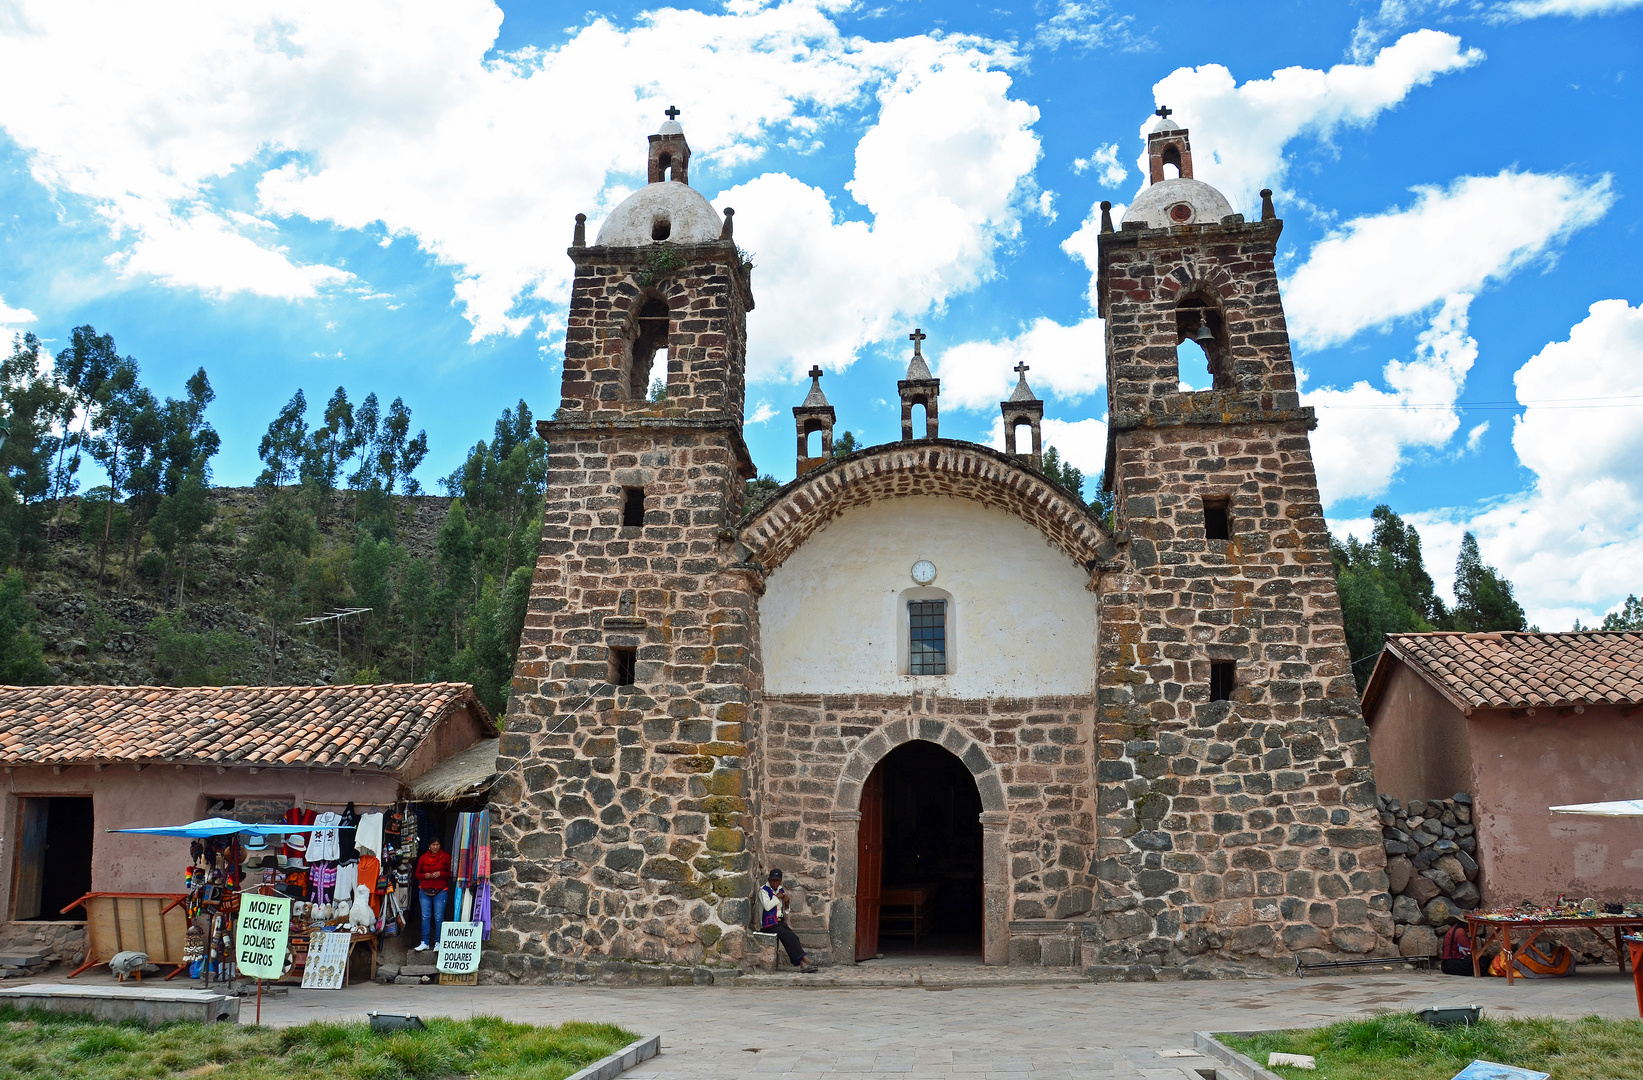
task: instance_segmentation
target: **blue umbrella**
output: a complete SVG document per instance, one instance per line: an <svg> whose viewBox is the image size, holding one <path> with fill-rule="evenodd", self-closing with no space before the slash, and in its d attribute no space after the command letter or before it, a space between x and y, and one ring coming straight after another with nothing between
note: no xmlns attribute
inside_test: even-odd
<svg viewBox="0 0 1643 1080"><path fill-rule="evenodd" d="M311 832L317 827L310 825L248 824L224 818L209 818L178 826L165 826L106 830L112 832L197 838L245 833L264 836Z"/></svg>

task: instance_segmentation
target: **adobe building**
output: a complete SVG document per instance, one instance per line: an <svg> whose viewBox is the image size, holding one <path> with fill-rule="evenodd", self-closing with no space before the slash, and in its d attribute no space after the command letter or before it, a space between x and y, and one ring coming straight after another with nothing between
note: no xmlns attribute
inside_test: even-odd
<svg viewBox="0 0 1643 1080"><path fill-rule="evenodd" d="M1643 633L1589 631L1565 633L1442 633L1390 635L1364 691L1363 704L1381 792L1403 801L1442 798L1461 791L1471 796L1482 905L1548 904L1561 895L1612 902L1643 900L1643 826L1636 820L1550 814L1550 806L1633 799L1643 795Z"/></svg>
<svg viewBox="0 0 1643 1080"><path fill-rule="evenodd" d="M1116 532L1041 473L1041 406L1025 376L1002 407L1011 451L937 436L939 390L915 330L902 398L902 439L840 457L829 453L835 414L813 369L811 392L795 411L798 477L757 507L742 502L754 467L743 439L746 323L755 306L750 270L723 215L686 183L690 147L674 118L650 139L649 183L618 206L590 244L580 215L570 256L575 265L559 412L539 425L551 455L544 530L493 790L495 933L487 953L488 978L632 977L693 980L755 961L749 896L770 867L786 871L795 927L821 961L842 964L910 948L964 951L990 964L1070 966L1098 977L1148 977L1393 952L1385 864L1364 728L1351 677L1309 443L1313 411L1300 407L1273 257L1282 227L1267 197L1258 221L1245 221L1213 187L1193 179L1188 134L1163 115L1148 138L1153 180L1116 227L1104 210L1099 270L1110 414L1107 474L1117 495ZM1184 363L1208 364L1213 389L1181 390Z"/></svg>
<svg viewBox="0 0 1643 1080"><path fill-rule="evenodd" d="M166 893L182 891L189 863L187 843L176 838L116 833L109 830L182 824L214 815L270 823L292 807L339 811L349 804L376 810L401 800L410 785L437 772L461 752L496 738L496 726L467 683L295 687L0 686L0 766L5 770L0 802L0 896L7 904L0 930L0 948L70 954L83 948L84 909L61 910L89 892Z"/></svg>

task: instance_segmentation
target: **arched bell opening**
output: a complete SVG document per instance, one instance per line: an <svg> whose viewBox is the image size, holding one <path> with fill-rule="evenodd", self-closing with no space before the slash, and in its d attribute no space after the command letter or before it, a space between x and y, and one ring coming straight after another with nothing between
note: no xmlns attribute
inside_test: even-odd
<svg viewBox="0 0 1643 1080"><path fill-rule="evenodd" d="M1231 354L1228 347L1225 317L1219 298L1206 290L1193 290L1181 296L1176 306L1177 366L1182 389L1199 389L1207 374L1210 389L1230 389L1234 385Z"/></svg>
<svg viewBox="0 0 1643 1080"><path fill-rule="evenodd" d="M646 297L640 306L629 335L629 366L627 382L627 393L630 401L648 401L658 355L662 362L660 377L666 381L666 353L669 340L671 317L668 302L659 296L653 294Z"/></svg>

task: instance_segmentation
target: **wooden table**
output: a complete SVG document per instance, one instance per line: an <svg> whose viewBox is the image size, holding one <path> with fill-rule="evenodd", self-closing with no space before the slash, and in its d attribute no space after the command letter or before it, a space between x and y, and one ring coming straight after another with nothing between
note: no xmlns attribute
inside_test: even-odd
<svg viewBox="0 0 1643 1080"><path fill-rule="evenodd" d="M61 910L64 914L81 905L86 909L88 942L85 962L66 977L72 978L97 965L106 963L119 952L131 950L146 953L151 963L177 965L165 979L173 978L188 966L184 956L187 934L187 921L181 906L187 894L91 892Z"/></svg>
<svg viewBox="0 0 1643 1080"><path fill-rule="evenodd" d="M1626 970L1627 950L1622 938L1624 933L1643 931L1643 916L1609 915L1586 917L1531 917L1513 918L1467 914L1465 918L1471 938L1474 975L1481 975L1480 965L1483 952L1492 935L1500 941L1506 957L1506 976L1509 985L1516 980L1512 963L1516 950L1527 947L1546 930L1565 928L1588 929L1601 933L1605 928L1613 931L1615 948L1619 954L1618 967L1623 976ZM1513 929L1523 930L1527 933L1514 946Z"/></svg>
<svg viewBox="0 0 1643 1080"><path fill-rule="evenodd" d="M880 902L880 933L887 935L902 935L910 932L915 948L927 927L930 906L935 892L934 886L928 885L883 887ZM886 921L906 925L907 929L884 929ZM890 913L890 908L907 909L905 913Z"/></svg>

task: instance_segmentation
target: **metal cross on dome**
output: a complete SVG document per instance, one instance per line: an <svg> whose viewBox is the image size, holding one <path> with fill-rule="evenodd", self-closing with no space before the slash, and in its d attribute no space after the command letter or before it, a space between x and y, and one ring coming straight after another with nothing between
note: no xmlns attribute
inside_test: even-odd
<svg viewBox="0 0 1643 1080"><path fill-rule="evenodd" d="M671 120L675 120L677 116L682 112L675 107L670 105L664 114Z"/></svg>
<svg viewBox="0 0 1643 1080"><path fill-rule="evenodd" d="M1155 110L1155 115L1167 119L1172 114L1173 110L1165 106L1161 106Z"/></svg>

